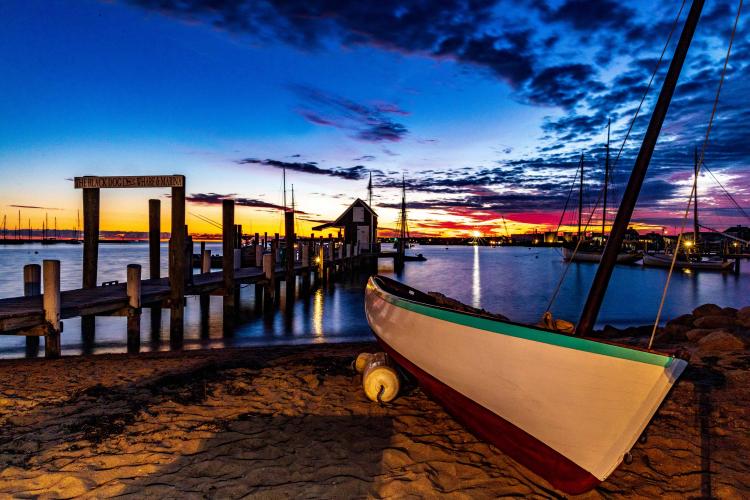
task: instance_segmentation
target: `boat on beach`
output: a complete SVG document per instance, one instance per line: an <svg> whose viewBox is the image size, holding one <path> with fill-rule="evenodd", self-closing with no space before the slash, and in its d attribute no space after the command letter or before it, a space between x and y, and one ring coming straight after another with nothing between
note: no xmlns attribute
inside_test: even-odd
<svg viewBox="0 0 750 500"><path fill-rule="evenodd" d="M687 361L653 350L645 349L602 341L591 337L629 225L665 117L703 7L703 0L693 1L633 167L574 334L565 333L552 319L549 309L543 314L550 328L516 323L500 317L453 308L437 302L435 297L381 276L371 276L365 291L366 318L379 344L403 369L415 377L426 392L480 438L489 442L566 494L584 494L609 477L630 451L687 365Z"/></svg>
<svg viewBox="0 0 750 500"><path fill-rule="evenodd" d="M628 453L687 364L683 359L592 339L578 337L438 305L434 297L382 276L372 276L364 293L367 319L381 347L404 369L416 378L425 391L478 436L494 445L562 491L576 495L590 490L610 475Z"/></svg>

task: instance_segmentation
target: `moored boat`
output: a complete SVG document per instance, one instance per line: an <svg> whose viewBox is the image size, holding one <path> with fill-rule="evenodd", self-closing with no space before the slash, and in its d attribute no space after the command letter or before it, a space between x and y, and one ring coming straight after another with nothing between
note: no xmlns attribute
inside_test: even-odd
<svg viewBox="0 0 750 500"><path fill-rule="evenodd" d="M365 298L367 319L381 346L403 368L415 376L426 391L479 437L490 442L559 489L570 494L584 493L607 478L630 450L685 367L686 361L668 356L509 322L489 316L460 311L437 305L433 297L381 276L373 276L368 283Z"/></svg>
<svg viewBox="0 0 750 500"><path fill-rule="evenodd" d="M563 245L562 250L564 260L578 262L600 262L603 250L603 248L597 251L583 250L574 251L574 249ZM639 252L620 252L617 256L617 264L631 264L636 262L642 258L642 254Z"/></svg>
<svg viewBox="0 0 750 500"><path fill-rule="evenodd" d="M719 258L704 258L688 259L678 256L674 267L678 269L703 270L728 271L733 268L734 262L730 261L726 261ZM668 254L647 254L643 254L643 264L646 266L663 267L667 268L671 267L673 256Z"/></svg>

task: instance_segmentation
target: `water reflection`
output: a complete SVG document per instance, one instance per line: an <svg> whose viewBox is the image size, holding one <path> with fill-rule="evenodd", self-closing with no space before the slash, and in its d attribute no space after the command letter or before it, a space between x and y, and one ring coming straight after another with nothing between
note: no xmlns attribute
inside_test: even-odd
<svg viewBox="0 0 750 500"><path fill-rule="evenodd" d="M324 306L323 289L317 289L314 291L313 302L312 327L313 336L317 337L323 337L323 318Z"/></svg>
<svg viewBox="0 0 750 500"><path fill-rule="evenodd" d="M263 312L253 285L241 288L238 315L231 331L225 333L222 296L189 297L185 308L184 349L361 340L372 338L364 313L364 286L369 274L363 271L359 276L343 279L328 287L312 289L309 296L303 296L298 289L297 300L286 302L285 293L280 293L282 311ZM564 267L561 255L554 249L463 247L423 247L418 250L428 258L427 262L408 262L396 277L392 260L380 261L378 272L396 278L424 291L438 291L468 304L502 313L519 322L537 322L546 305ZM663 269L638 266L617 266L603 306L599 323L620 326L648 324L653 321L666 277ZM672 281L663 317L667 319L680 315L703 303L712 302L723 306L740 307L747 305L750 294L750 267L745 266L742 275L711 273L676 273ZM23 264L38 262L43 258L61 259L65 290L80 286L81 247L38 248L38 255L33 248L0 248L0 296L7 297L23 294ZM65 319L62 345L64 354L127 352L126 318L120 317L96 317L94 335L84 334L80 318ZM553 309L554 316L575 321L578 317L596 268L594 264L573 264ZM127 263L148 264L148 245L103 245L100 260L100 280L123 280ZM169 350L169 310L145 308L142 317L141 352ZM0 335L0 357L21 357L27 354L25 338Z"/></svg>
<svg viewBox="0 0 750 500"><path fill-rule="evenodd" d="M476 308L481 308L481 284L480 261L480 246L473 246L473 259L472 282L472 305Z"/></svg>

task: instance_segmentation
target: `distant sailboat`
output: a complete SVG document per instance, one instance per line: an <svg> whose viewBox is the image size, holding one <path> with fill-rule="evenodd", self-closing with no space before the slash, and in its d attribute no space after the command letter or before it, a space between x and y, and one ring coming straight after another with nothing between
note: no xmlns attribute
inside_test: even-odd
<svg viewBox="0 0 750 500"><path fill-rule="evenodd" d="M701 270L718 271L729 271L734 267L734 263L716 256L708 257L703 256L700 250L700 230L698 206L698 175L699 171L698 164L699 163L697 149L694 154L693 219L693 240L686 243L694 250L690 255L686 249L674 249L678 252L676 260L674 257L674 251L672 254L664 253L647 253L643 255L643 266L671 268L673 260L675 269Z"/></svg>
<svg viewBox="0 0 750 500"><path fill-rule="evenodd" d="M604 243L606 231L607 198L610 173L609 157L610 137L610 123L608 120L605 162L605 169L603 193L602 224L602 241L598 243L582 240L586 237L582 232L583 193L584 179L584 155L581 154L579 169L580 175L578 213L578 220L577 243L563 245L562 250L564 260L578 262L600 262L604 247ZM642 255L638 252L619 252L617 256L617 263L622 264L628 264L636 262L641 259Z"/></svg>

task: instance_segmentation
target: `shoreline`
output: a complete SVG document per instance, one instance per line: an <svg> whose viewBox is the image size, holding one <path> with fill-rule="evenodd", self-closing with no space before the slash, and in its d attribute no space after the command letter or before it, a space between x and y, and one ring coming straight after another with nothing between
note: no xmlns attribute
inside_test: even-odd
<svg viewBox="0 0 750 500"><path fill-rule="evenodd" d="M17 359L0 361L0 376L4 381L0 411L0 458L5 466L0 475L0 493L11 496L161 496L187 498L255 496L265 497L294 496L350 498L412 495L485 498L512 495L556 498L560 493L491 446L478 440L409 382L392 404L381 407L364 398L360 380L349 364L359 352L379 350L374 342L243 348L65 357L57 360ZM709 348L663 339L667 349L687 348L692 354L690 365L648 428L648 440L633 447L633 464L622 464L605 482L582 498L641 496L701 496L740 497L750 492L750 460L745 452L750 446L750 417L745 406L750 397L750 355L746 347L730 349L717 344Z"/></svg>

